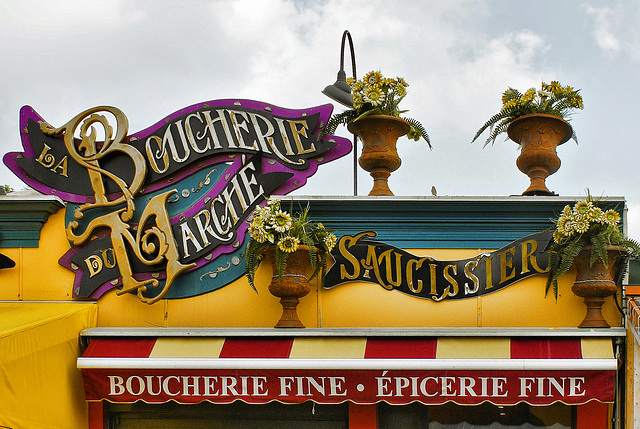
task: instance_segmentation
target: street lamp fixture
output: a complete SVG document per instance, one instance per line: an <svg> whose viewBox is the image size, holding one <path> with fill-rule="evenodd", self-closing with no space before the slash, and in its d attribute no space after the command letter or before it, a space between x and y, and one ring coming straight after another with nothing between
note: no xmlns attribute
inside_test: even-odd
<svg viewBox="0 0 640 429"><path fill-rule="evenodd" d="M337 75L337 79L335 83L326 87L322 92L326 96L348 108L353 108L353 101L351 93L351 89L347 82L346 74L344 70L344 61L345 43L348 39L352 66L352 77L356 80L356 69L355 56L352 38L348 30L345 30L343 34L341 44L340 67ZM354 196L357 196L357 138L355 134L353 137L353 152L354 156L353 163Z"/></svg>

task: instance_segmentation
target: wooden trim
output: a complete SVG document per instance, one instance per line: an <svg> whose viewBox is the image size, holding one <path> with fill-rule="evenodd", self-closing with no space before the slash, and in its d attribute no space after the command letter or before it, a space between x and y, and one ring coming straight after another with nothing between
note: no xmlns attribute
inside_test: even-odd
<svg viewBox="0 0 640 429"><path fill-rule="evenodd" d="M349 402L349 429L377 429L377 405L360 405Z"/></svg>
<svg viewBox="0 0 640 429"><path fill-rule="evenodd" d="M0 196L0 229L2 233L0 240L0 248L17 248L21 247L30 248L38 247L41 231L49 217L65 205L62 200L54 196L44 196L33 192L13 192L5 196Z"/></svg>
<svg viewBox="0 0 640 429"><path fill-rule="evenodd" d="M589 403L577 406L577 416L576 429L605 429L610 427L609 422L609 408L608 404L594 401L589 402Z"/></svg>
<svg viewBox="0 0 640 429"><path fill-rule="evenodd" d="M557 218L564 207L575 203L577 197L545 197L523 196L493 197L301 197L292 197L292 202L283 199L282 208L288 208L291 204L294 212L309 205L309 216L329 227L339 236L350 235L365 231L376 231L378 240L401 248L480 249L497 249L525 236L553 228L552 219ZM603 209L616 208L623 218L621 225L625 226L626 218L625 202L623 197L605 197L598 201Z"/></svg>
<svg viewBox="0 0 640 429"><path fill-rule="evenodd" d="M107 429L107 416L106 405L105 401L101 401L97 402L88 402L89 425L89 429Z"/></svg>
<svg viewBox="0 0 640 429"><path fill-rule="evenodd" d="M633 286L630 285L625 287L626 295L640 295L640 286L637 285Z"/></svg>

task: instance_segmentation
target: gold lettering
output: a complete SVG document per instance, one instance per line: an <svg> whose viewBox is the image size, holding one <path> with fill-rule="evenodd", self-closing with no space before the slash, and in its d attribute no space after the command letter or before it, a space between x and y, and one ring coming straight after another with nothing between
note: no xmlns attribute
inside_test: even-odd
<svg viewBox="0 0 640 429"><path fill-rule="evenodd" d="M211 244L207 235L207 233L212 236L216 237L216 235L212 228L210 223L211 217L210 213L206 208L197 213L194 217L200 236L205 248ZM204 216L204 222L202 218L203 218Z"/></svg>
<svg viewBox="0 0 640 429"><path fill-rule="evenodd" d="M413 279L413 275L414 271L420 269L425 261L433 261L433 258L429 257L423 257L418 260L412 259L407 262L406 269L406 273L407 283L409 288L411 292L418 294L423 290L423 281L420 279L417 280L417 286L414 287ZM411 268L415 265L415 269Z"/></svg>
<svg viewBox="0 0 640 429"><path fill-rule="evenodd" d="M168 153L165 148L162 144L162 140L157 136L152 135L147 139L146 144L146 151L148 160L151 167L154 172L161 174L167 171L169 167L169 157ZM153 152L150 142L155 141L158 148ZM156 159L162 159L164 166L161 168L157 165Z"/></svg>
<svg viewBox="0 0 640 429"><path fill-rule="evenodd" d="M492 262L493 256L490 256L485 259L486 273L486 283L485 290L491 289L493 287L492 280Z"/></svg>
<svg viewBox="0 0 640 429"><path fill-rule="evenodd" d="M218 117L212 120L210 111L203 111L206 123L206 127L211 135L214 143L213 150L219 149L223 149L214 127L214 122L220 122L229 145L233 144L233 139L223 110L216 110ZM196 137L200 138L204 137L206 131L203 131L203 136L199 135Z"/></svg>
<svg viewBox="0 0 640 429"><path fill-rule="evenodd" d="M278 118L274 118L283 141L284 146L286 151L286 155L292 156L296 155L292 147L284 124L284 120ZM277 157L283 161L288 164L295 165L304 165L305 161L302 159L295 161L286 158L285 154L282 154L272 139L270 139L269 142L271 146L273 152Z"/></svg>
<svg viewBox="0 0 640 429"><path fill-rule="evenodd" d="M450 269L453 268L453 274L456 275L457 273L457 266L450 264L444 267L444 276L450 284L445 289L440 297L434 296L430 297L437 302L444 300L447 296L454 296L458 294L459 289L457 281L453 277L449 272Z"/></svg>
<svg viewBox="0 0 640 429"><path fill-rule="evenodd" d="M254 150L258 150L255 141L251 146L247 146L242 135L242 129L247 133L249 133L247 122L248 122L247 113L242 111L238 111L228 110L229 113L232 127L235 132L238 143L238 148L250 149ZM244 119L244 122L239 122L237 118L238 116ZM232 141L229 141L229 148L234 147Z"/></svg>
<svg viewBox="0 0 640 429"><path fill-rule="evenodd" d="M537 251L537 247L538 243L534 240L529 240L522 243L522 274L530 272L528 262L530 261L531 265L536 272L541 273L548 273L549 267L544 270L540 268L537 262L537 258L532 255ZM531 250L526 250L530 248L529 245Z"/></svg>
<svg viewBox="0 0 640 429"><path fill-rule="evenodd" d="M48 168L52 167L55 162L55 158L49 153L47 152L52 148L45 144L43 150L37 159L37 162L44 166L44 167Z"/></svg>
<svg viewBox="0 0 640 429"><path fill-rule="evenodd" d="M74 245L83 244L91 238L97 228L106 228L110 230L114 263L109 264L119 268L123 288L117 291L117 295L135 291L141 301L151 304L163 298L179 274L195 266L195 263L185 265L180 262L176 243L166 207L167 201L177 190L171 190L150 199L140 216L134 237L127 222L132 219L135 210L134 197L142 187L147 171L144 157L136 147L125 142L128 130L128 122L124 113L114 107L100 106L82 112L62 127L54 128L43 122L40 129L47 135L64 135L65 146L70 156L81 166L87 168L95 200L77 207L74 212L75 219L81 219L85 210L96 207L102 208L125 205L115 210L92 219L78 234L79 223L75 220L68 222L66 229L67 239ZM138 280L134 278L129 257L131 252L140 263L150 266L166 261L166 276L163 287L159 294L152 298L143 296L150 286L156 288L161 284L157 279ZM132 161L134 173L130 183L100 167L100 161L115 152L123 153ZM105 195L104 178L112 179L122 192L121 196L111 200ZM91 273L98 273L104 265L99 256L87 258L86 263ZM115 133L106 116L95 112L107 112L115 117L117 127ZM104 144L96 144L97 126L103 127ZM80 137L79 145L76 136L77 132ZM151 151L147 140L147 152ZM46 158L46 150L41 157Z"/></svg>
<svg viewBox="0 0 640 429"><path fill-rule="evenodd" d="M346 269L344 264L340 264L340 278L343 279L353 280L359 277L360 273L360 265L356 257L353 256L347 249L346 243L348 242L351 244L347 247L351 247L357 240L350 236L345 236L340 239L338 243L338 247L340 254L352 264L353 270L353 274L349 274ZM358 238L361 236L359 234Z"/></svg>
<svg viewBox="0 0 640 429"><path fill-rule="evenodd" d="M277 124L280 133L284 143L286 150L286 154L291 156L295 154L291 145L288 135L286 131L286 127L284 125L284 120L279 118L274 118Z"/></svg>
<svg viewBox="0 0 640 429"><path fill-rule="evenodd" d="M174 140L173 135L171 131L171 124L167 127L165 133L163 137L163 146L169 145L169 146L173 160L179 163L185 162L189 157L191 152L184 133L182 124L182 120L180 120L175 122L175 125L178 131L182 145L184 156L180 157L177 151L177 147Z"/></svg>
<svg viewBox="0 0 640 429"><path fill-rule="evenodd" d="M468 282L464 282L464 289L465 295L478 293L479 287L479 279L472 271L476 268L478 264L478 260L473 260L466 263L464 267L464 273L466 277L472 281L473 288L470 287Z"/></svg>
<svg viewBox="0 0 640 429"><path fill-rule="evenodd" d="M499 254L500 258L500 284L501 284L515 277L515 271L513 268L513 259L512 259L515 254L515 246L504 251ZM507 274L507 268L512 268L510 274Z"/></svg>
<svg viewBox="0 0 640 429"><path fill-rule="evenodd" d="M430 272L430 294L433 295L437 295L437 274L436 270L437 268L437 264L429 264Z"/></svg>
<svg viewBox="0 0 640 429"><path fill-rule="evenodd" d="M298 151L298 155L309 153L315 151L315 147L313 143L311 144L310 148L305 150L302 146L302 143L299 136L302 135L307 138L306 130L308 129L307 121L299 120L297 121L289 121L290 126ZM296 125L301 125L302 127L300 129L296 128Z"/></svg>
<svg viewBox="0 0 640 429"><path fill-rule="evenodd" d="M241 213L245 211L248 206L245 201L244 196L238 182L237 176L232 179L230 183L233 186L228 186L223 190L222 194L226 202L227 211L233 219L234 224L239 220L239 214L237 213L232 200L234 194L236 195L240 204L241 209L242 209Z"/></svg>
<svg viewBox="0 0 640 429"><path fill-rule="evenodd" d="M185 120L185 129L187 138L193 150L198 153L204 153L211 148L211 142L209 138L207 138L205 148L199 148L197 144L196 138L194 136L191 125L191 119L193 118L197 119L200 123L204 123L203 122L200 116L200 112L189 114ZM205 133L203 133L202 137L198 134L198 138L203 138Z"/></svg>
<svg viewBox="0 0 640 429"><path fill-rule="evenodd" d="M453 293L449 293L450 296L456 296L459 290L459 286L453 275L457 275L457 266L452 264L450 264L445 266L444 270L444 274L445 278L451 285L453 289ZM452 276L449 271L451 270L452 268L453 274ZM449 287L446 288L449 289Z"/></svg>
<svg viewBox="0 0 640 429"><path fill-rule="evenodd" d="M60 174L65 177L68 177L67 172L67 167L68 159L66 155L55 167L50 170L55 173L58 169L62 169L61 170Z"/></svg>
<svg viewBox="0 0 640 429"><path fill-rule="evenodd" d="M182 242L184 251L184 256L185 258L189 257L188 242L189 240L195 246L196 253L201 251L202 247L197 240L195 236L189 227L187 222L183 222L180 226L182 238Z"/></svg>
<svg viewBox="0 0 640 429"><path fill-rule="evenodd" d="M115 267L116 266L116 262L114 258L113 249L111 248L107 248L109 249L104 249L101 251L102 255L102 259L104 260L104 264L106 268L110 269ZM111 257L113 260L111 263L106 253L110 251L111 255Z"/></svg>
<svg viewBox="0 0 640 429"><path fill-rule="evenodd" d="M228 233L231 229L233 225L233 221L227 214L228 202L222 198L222 195L219 195L211 201L211 208L212 220L214 224L217 231L224 235ZM221 209L222 213L220 215L217 209L218 206L222 206Z"/></svg>
<svg viewBox="0 0 640 429"><path fill-rule="evenodd" d="M99 256L95 255L92 255L85 259L85 262L89 271L90 275L90 277L92 277L101 272L103 267L102 261Z"/></svg>
<svg viewBox="0 0 640 429"><path fill-rule="evenodd" d="M389 290L393 286L398 287L402 282L402 267L401 254L393 251L393 249L389 249L382 253L379 258L379 263L385 260L386 273L386 277L390 284ZM393 255L395 255L395 264L396 280L393 279L393 272L392 265Z"/></svg>
<svg viewBox="0 0 640 429"><path fill-rule="evenodd" d="M388 290L392 290L394 288L392 286L387 284L383 281L381 277L380 270L379 261L375 251L376 247L375 245L368 245L367 254L365 260L361 260L362 266L366 269L373 270L377 281L381 286Z"/></svg>
<svg viewBox="0 0 640 429"><path fill-rule="evenodd" d="M269 152L271 146L275 154L277 152L275 146L273 139L273 135L275 130L272 123L266 118L261 115L254 113L249 113L253 127L256 133L258 143L264 152ZM264 132L258 120L259 118L266 127Z"/></svg>

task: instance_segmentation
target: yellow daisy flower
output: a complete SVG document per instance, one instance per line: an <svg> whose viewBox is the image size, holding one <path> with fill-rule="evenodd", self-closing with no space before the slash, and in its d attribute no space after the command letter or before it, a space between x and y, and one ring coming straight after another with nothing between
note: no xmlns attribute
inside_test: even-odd
<svg viewBox="0 0 640 429"><path fill-rule="evenodd" d="M559 244L563 241L565 237L563 234L556 230L555 232L554 230L553 237L554 241Z"/></svg>
<svg viewBox="0 0 640 429"><path fill-rule="evenodd" d="M379 106L383 103L385 99L385 95L383 91L378 87L370 87L365 94L364 100L368 102L375 106Z"/></svg>
<svg viewBox="0 0 640 429"><path fill-rule="evenodd" d="M278 232L285 232L289 230L292 224L292 220L290 215L286 212L280 210L275 213L272 221L272 225L274 229Z"/></svg>
<svg viewBox="0 0 640 429"><path fill-rule="evenodd" d="M566 236L570 236L574 234L575 232L575 226L576 222L572 220L567 219L563 226L565 231Z"/></svg>
<svg viewBox="0 0 640 429"><path fill-rule="evenodd" d="M578 219L580 220L576 221L574 227L575 227L575 231L579 233L584 233L588 231L589 229L589 222L585 219Z"/></svg>
<svg viewBox="0 0 640 429"><path fill-rule="evenodd" d="M573 210L575 215L577 219L581 219L585 217L590 209L593 207L593 203L590 201L578 201L580 202L576 203Z"/></svg>
<svg viewBox="0 0 640 429"><path fill-rule="evenodd" d="M604 222L604 213L601 208L597 207L593 207L588 210L588 211L586 216L589 221L593 222L597 222L601 223Z"/></svg>
<svg viewBox="0 0 640 429"><path fill-rule="evenodd" d="M383 79L383 78L382 74L378 71L371 71L365 75L364 79L363 79L366 84L370 86L375 86L379 84Z"/></svg>
<svg viewBox="0 0 640 429"><path fill-rule="evenodd" d="M291 253L296 251L298 249L299 245L300 242L298 238L290 236L289 236L282 238L277 244L278 248L283 251L287 253Z"/></svg>
<svg viewBox="0 0 640 429"><path fill-rule="evenodd" d="M569 223L570 221L571 220L567 217L563 216L558 219L557 224L556 230L561 234L565 234L567 232L565 227L568 221Z"/></svg>
<svg viewBox="0 0 640 429"><path fill-rule="evenodd" d="M552 81L550 85L548 85L548 90L552 92L553 94L558 95L562 94L566 90L562 86L558 81Z"/></svg>
<svg viewBox="0 0 640 429"><path fill-rule="evenodd" d="M610 209L611 210L607 210L604 214L605 223L606 223L610 225L616 225L620 222L621 218L619 214L614 210Z"/></svg>
<svg viewBox="0 0 640 429"><path fill-rule="evenodd" d="M262 226L256 226L252 224L249 229L250 236L255 240L260 243L264 243L265 242L267 238L267 234L265 230Z"/></svg>
<svg viewBox="0 0 640 429"><path fill-rule="evenodd" d="M337 237L333 234L328 234L327 237L325 237L324 241L325 245L330 252L335 246L337 242Z"/></svg>
<svg viewBox="0 0 640 429"><path fill-rule="evenodd" d="M521 98L521 103L524 104L530 103L535 98L536 92L535 88L531 88L525 92Z"/></svg>

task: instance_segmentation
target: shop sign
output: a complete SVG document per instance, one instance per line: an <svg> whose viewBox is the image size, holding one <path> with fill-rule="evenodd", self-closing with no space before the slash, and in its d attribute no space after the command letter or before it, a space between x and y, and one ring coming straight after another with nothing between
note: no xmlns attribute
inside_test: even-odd
<svg viewBox="0 0 640 429"><path fill-rule="evenodd" d="M331 288L351 281L366 282L377 284L388 290L395 290L413 296L438 301L472 298L497 291L527 277L548 272L549 254L545 250L552 237L551 230L526 236L492 252L484 252L471 259L448 261L437 260L429 256L417 256L398 248L372 239L376 237L376 232L363 232L354 236L346 235L341 237L332 253L335 262L326 274L324 288Z"/></svg>
<svg viewBox="0 0 640 429"><path fill-rule="evenodd" d="M331 104L300 110L285 109L251 100L215 100L179 110L143 131L128 135L128 119L120 109L103 106L86 110L59 128L51 126L29 106L22 107L20 118L23 153L7 153L4 158L5 164L28 185L46 194L55 194L67 202L66 234L73 248L59 260L61 264L75 272L74 298L97 298L108 289L119 287L119 293L135 292L143 302L152 303L162 298L188 297L218 289L243 275L246 269L241 262L248 215L271 194L286 194L304 185L319 166L349 153L352 147L349 140L329 135L317 138L333 112Z"/></svg>
<svg viewBox="0 0 640 429"><path fill-rule="evenodd" d="M274 400L286 403L301 403L309 400L326 404L340 403L348 400L362 404L372 404L383 401L393 404L406 404L417 401L431 406L453 400L457 404L474 405L487 401L499 405L511 405L521 402L537 405L547 405L559 401L568 404L582 404L594 399L610 403L614 398L615 371L470 371L458 370L436 371L403 370L386 371L364 370L345 371L335 370L187 370L173 371L167 370L93 369L83 371L86 399L130 403L140 400L150 403L163 403L171 400L181 403L198 403L204 401L216 403L229 403L239 399L248 403L266 403Z"/></svg>

